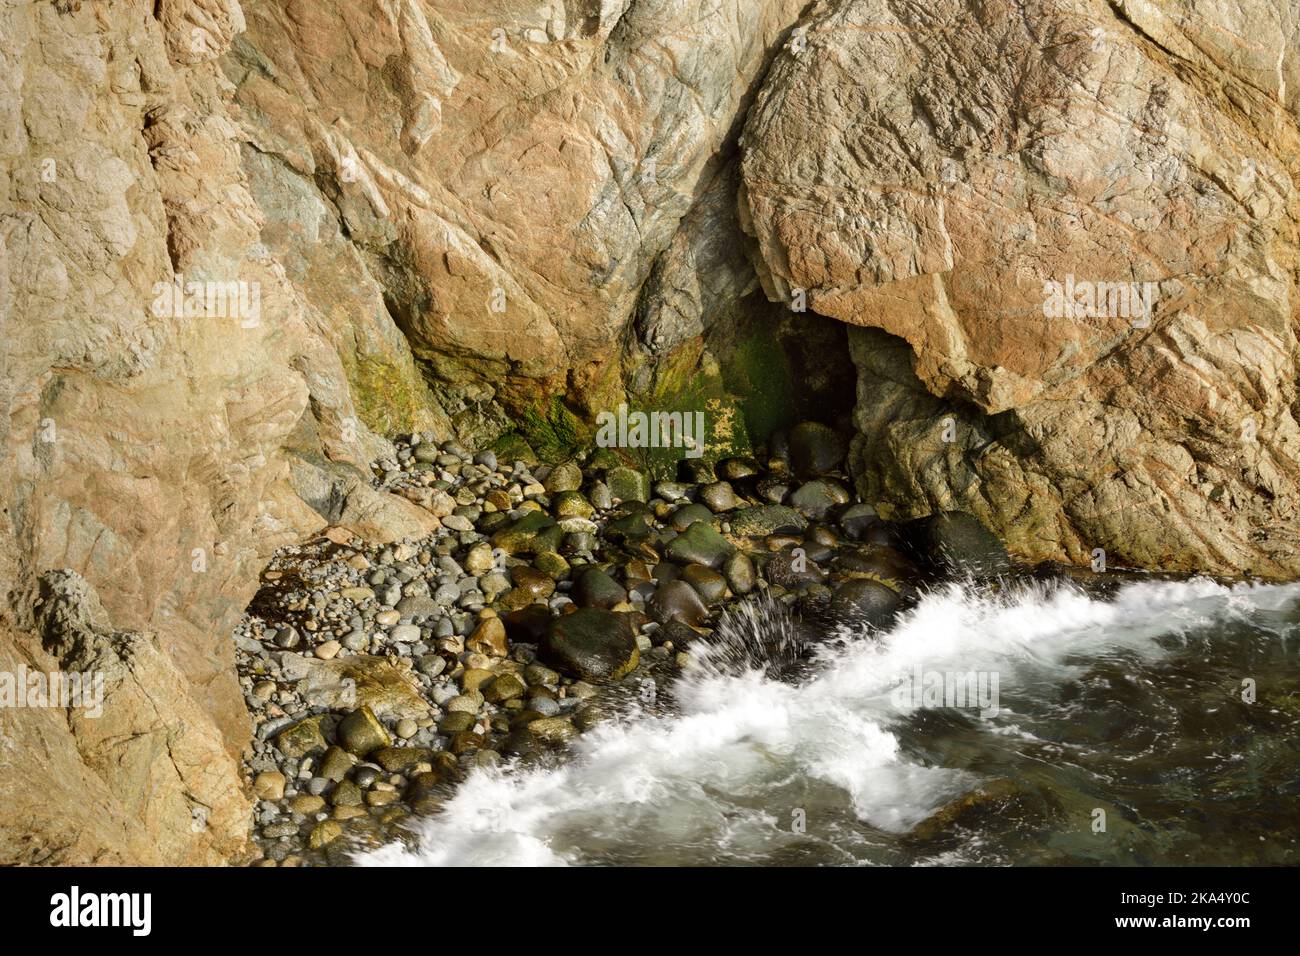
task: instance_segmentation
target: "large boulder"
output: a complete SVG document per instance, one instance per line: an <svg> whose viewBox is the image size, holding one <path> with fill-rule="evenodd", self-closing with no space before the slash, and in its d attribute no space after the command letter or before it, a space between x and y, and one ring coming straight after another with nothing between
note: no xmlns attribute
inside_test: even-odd
<svg viewBox="0 0 1300 956"><path fill-rule="evenodd" d="M832 620L850 626L884 630L893 622L902 603L898 592L875 580L857 578L848 580L837 587L828 607Z"/></svg>
<svg viewBox="0 0 1300 956"><path fill-rule="evenodd" d="M903 530L905 547L915 562L938 573L954 575L988 576L1004 573L1011 569L1011 563L1004 545L973 516L959 512L942 512L904 524Z"/></svg>
<svg viewBox="0 0 1300 956"><path fill-rule="evenodd" d="M1284 575L1300 573L1300 430L1297 426L1297 312L1300 35L1294 5L1267 0L1215 5L1189 0L1121 4L1084 0L971 1L842 0L818 5L769 72L742 133L741 203L768 297L848 323L859 382L852 464L862 496L887 519L906 519L940 509L970 511L1023 557L1088 563L1099 548L1116 564Z"/></svg>
<svg viewBox="0 0 1300 956"><path fill-rule="evenodd" d="M586 680L615 680L624 676L636 667L639 660L639 650L627 615L596 608L583 608L555 619L550 626L541 649L545 661L572 675Z"/></svg>
<svg viewBox="0 0 1300 956"><path fill-rule="evenodd" d="M798 477L811 477L836 470L843 464L847 450L847 443L843 436L828 426L815 422L800 422L790 430L788 438L791 466Z"/></svg>

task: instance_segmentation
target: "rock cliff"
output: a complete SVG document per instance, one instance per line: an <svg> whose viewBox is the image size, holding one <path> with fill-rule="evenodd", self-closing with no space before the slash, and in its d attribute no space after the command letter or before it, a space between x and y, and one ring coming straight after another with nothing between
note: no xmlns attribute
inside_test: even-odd
<svg viewBox="0 0 1300 956"><path fill-rule="evenodd" d="M780 423L787 407L855 405L853 463L863 497L897 518L950 509L973 512L1023 558L1087 562L1101 548L1113 564L1294 576L1300 433L1296 426L1297 108L1300 103L1300 12L1285 0L995 0L359 0L0 0L0 652L5 670L66 668L80 646L117 675L111 724L55 709L1 711L0 862L199 862L238 859L248 826L234 761L249 736L229 635L273 549L337 523L380 541L435 529L435 514L371 487L367 466L397 433L421 429L482 444L529 422L542 437L583 432L593 411L619 402L706 404L736 440Z"/></svg>
<svg viewBox="0 0 1300 956"><path fill-rule="evenodd" d="M1297 29L1300 13L1291 3L1129 2L924 3L854 0L820 5L799 28L799 53L778 60L749 115L743 139L742 202L768 296L787 302L798 289L811 309L858 327L850 339L859 370L856 463L864 496L900 518L951 509L973 512L1022 556L1086 563L1099 548L1117 565L1288 575L1300 568L1295 522L1300 443L1296 422Z"/></svg>

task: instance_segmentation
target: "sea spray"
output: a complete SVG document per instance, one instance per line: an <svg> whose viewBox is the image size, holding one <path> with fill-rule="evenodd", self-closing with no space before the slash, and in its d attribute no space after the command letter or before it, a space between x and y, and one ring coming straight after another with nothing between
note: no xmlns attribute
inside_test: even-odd
<svg viewBox="0 0 1300 956"><path fill-rule="evenodd" d="M1094 660L1104 667L1154 665L1195 636L1261 615L1292 616L1300 586L1225 586L1198 580L1128 584L1104 601L1069 583L1020 583L995 594L946 585L924 596L882 640L841 638L818 651L814 670L792 684L767 676L763 652L793 650L799 643L774 606L757 605L733 618L713 650L672 687L676 714L637 716L596 728L577 741L567 762L557 768L475 770L439 813L415 824L410 845L397 843L358 856L359 863L417 865L766 862L801 859L890 862L916 824L986 779L977 769L943 765L915 750L916 736L890 699L900 677L917 667L957 670L995 670L1000 674L1004 708L987 722L957 712L945 726L978 728L1023 747L1042 747L1023 712L1035 694L1049 693L1049 712L1061 709L1052 689L1080 683ZM1068 830L1059 840L1087 840L1089 830L1085 824ZM974 855L990 852L982 841L970 840L964 852ZM1103 853L1105 845L1093 842L1073 853ZM1033 853L1052 849L1030 831ZM963 853L945 850L942 860L964 862ZM922 741L927 749L944 743L932 733ZM1075 760L1098 759L1085 749Z"/></svg>

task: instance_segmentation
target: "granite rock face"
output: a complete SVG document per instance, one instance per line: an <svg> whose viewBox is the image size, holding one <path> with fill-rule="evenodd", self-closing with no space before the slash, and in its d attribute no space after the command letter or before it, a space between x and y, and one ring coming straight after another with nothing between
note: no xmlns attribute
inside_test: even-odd
<svg viewBox="0 0 1300 956"><path fill-rule="evenodd" d="M97 590L116 626L151 633L210 723L195 739L218 769L248 741L248 718L234 678L229 630L256 588L257 573L275 548L336 522L380 541L433 528L427 510L370 488L365 469L397 431L501 430L510 406L559 392L582 397L618 383L620 346L646 277L702 191L728 163L741 115L782 33L799 15L795 0L429 4L415 0L339 2L16 0L0 5L0 398L0 582L6 658L31 657L41 574L70 567ZM0 829L21 834L3 859L154 860L137 840L141 823L171 862L199 862L243 839L240 814L213 816L204 834L128 805L94 840L64 841L57 824L0 810ZM97 775L56 713L20 712L5 763L60 751L69 795L89 789Z"/></svg>
<svg viewBox="0 0 1300 956"><path fill-rule="evenodd" d="M768 75L742 135L742 209L767 295L858 326L850 345L859 370L854 461L863 495L897 518L955 509L974 513L1023 557L1089 562L1099 548L1115 564L1284 575L1300 570L1295 524L1300 462L1296 404L1297 46L1300 15L1290 3L1139 2L914 3L901 0L819 3Z"/></svg>
<svg viewBox="0 0 1300 956"><path fill-rule="evenodd" d="M610 0L426 4L410 0L368 0L358 3L269 0L246 3L248 29L225 60L243 130L253 190L268 218L268 243L286 258L292 279L321 310L370 316L365 334L378 343L395 322L447 411L465 432L485 409L517 409L538 397L559 393L578 403L618 382L623 338L655 258L670 246L682 220L726 162L723 153L780 35L799 15L797 0ZM734 188L717 196L734 220Z"/></svg>
<svg viewBox="0 0 1300 956"><path fill-rule="evenodd" d="M799 392L816 409L833 388L856 393L854 467L863 495L889 517L970 511L1022 556L1088 562L1099 547L1114 564L1296 574L1296 251L1300 17L1282 0L1075 0L975 3L964 0L358 0L7 0L0 16L0 669L64 667L47 602L92 609L60 626L130 658L101 725L58 709L4 710L3 759L0 807L0 862L201 862L238 858L247 828L234 758L249 739L229 635L272 551L335 523L382 542L436 528L431 510L373 488L366 468L400 431L491 439L533 404L558 400L581 412L727 375L709 350L738 357L744 387L770 397L761 421L776 424ZM779 390L764 337L793 343L803 357ZM165 714L184 715L185 747L160 725ZM847 325L853 373L840 382L844 337ZM1087 308L1088 282L1111 285Z"/></svg>
<svg viewBox="0 0 1300 956"><path fill-rule="evenodd" d="M222 786L238 795L234 755L248 742L248 719L234 675L230 630L255 590L258 571L275 548L322 527L326 520L294 492L288 462L309 453L316 468L362 481L362 469L386 444L359 417L345 362L351 348L300 293L261 235L265 220L243 167L241 130L231 117L229 85L217 65L246 22L235 0L99 3L41 1L0 4L0 459L0 618L8 660L30 657L39 578L50 569L71 568L95 588L117 627L156 634L155 666L175 665L180 677L154 675L174 697L157 701L160 709L183 709L182 693L200 707L191 720L194 763L224 774ZM2 859L209 861L239 845L248 826L243 813L213 813L200 831L147 801L118 806L122 826L102 831L93 853L63 835L56 808L18 824L0 809L0 830L21 832L21 850L6 842ZM6 775L57 751L71 768L81 745L56 712L16 711L4 751ZM117 791L85 753L78 774ZM369 500L357 511L367 522L384 509ZM139 853L141 831L158 853Z"/></svg>
<svg viewBox="0 0 1300 956"><path fill-rule="evenodd" d="M42 576L36 605L35 640L0 641L0 661L6 674L89 675L62 702L72 706L52 707L57 691L45 689L46 700L27 694L24 707L0 707L0 722L7 760L0 782L4 826L0 828L0 858L11 864L79 865L84 864L217 865L241 853L251 805L238 786L238 767L193 685L160 647L154 635L115 629L94 588L72 571L52 571Z"/></svg>

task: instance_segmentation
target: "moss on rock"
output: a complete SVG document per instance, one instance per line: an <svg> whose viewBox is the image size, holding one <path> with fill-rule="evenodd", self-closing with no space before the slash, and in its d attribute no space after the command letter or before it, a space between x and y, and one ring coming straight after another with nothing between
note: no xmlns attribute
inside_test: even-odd
<svg viewBox="0 0 1300 956"><path fill-rule="evenodd" d="M695 339L661 359L655 369L652 385L643 395L629 396L629 410L649 414L657 412L703 413L705 438L702 458L712 462L724 457L747 454L753 449L744 416L734 398L726 389L720 367L712 355L704 348L701 340ZM629 449L642 467L655 479L675 475L677 461L685 456L686 449L680 447Z"/></svg>
<svg viewBox="0 0 1300 956"><path fill-rule="evenodd" d="M363 424L375 433L387 436L418 431L434 426L443 417L439 406L411 360L397 361L371 354L363 354L350 361L346 370L357 414Z"/></svg>
<svg viewBox="0 0 1300 956"><path fill-rule="evenodd" d="M579 449L590 441L592 428L586 425L558 398L552 398L547 403L527 408L518 416L517 434L525 440L541 461L556 462L573 456Z"/></svg>

